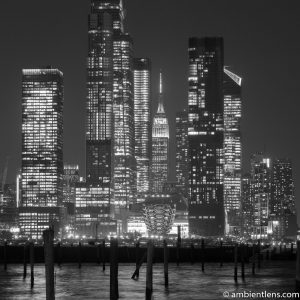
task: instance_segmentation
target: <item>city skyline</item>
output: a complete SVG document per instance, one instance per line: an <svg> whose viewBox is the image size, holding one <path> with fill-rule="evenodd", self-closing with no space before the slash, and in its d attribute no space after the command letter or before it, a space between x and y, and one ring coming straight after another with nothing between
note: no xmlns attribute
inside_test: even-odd
<svg viewBox="0 0 300 300"><path fill-rule="evenodd" d="M245 168L248 164L250 153L263 150L266 147L268 153L272 154L272 156L285 157L283 156L291 157L295 167L296 175L299 168L298 158L295 154L298 146L295 147L287 146L292 144L289 140L286 144L284 140L288 138L291 140L292 136L288 134L292 132L290 123L295 124L295 115L292 115L292 119L290 122L285 115L288 112L295 114L294 111L297 109L292 109L293 105L289 101L288 99L283 102L286 104L291 106L284 107L280 107L283 111L282 112L282 118L286 120L280 122L285 123L286 129L281 135L279 129L273 120L274 119L279 119L279 108L278 102L272 100L275 98L270 96L268 101L266 100L262 100L263 96L260 98L253 97L249 97L249 84L251 88L251 82L257 80L254 76L250 76L249 73L252 69L245 67L241 68L241 64L246 64L245 63L245 56L242 63L241 62L241 57L238 56L242 54L236 55L236 59L233 59L235 53L232 50L233 45L237 45L234 43L232 43L233 37L226 38L226 34L224 34L226 59L225 60L225 65L230 64L244 80L245 84L243 91L243 99L245 99L245 105L243 109L246 114L244 114L246 119L243 123L243 149L247 150L242 152L246 154L244 160L244 171L250 168L249 167ZM175 94L172 90L172 88L177 85L171 83L176 81L179 77L176 80L172 75L172 68L168 67L168 58L164 62L163 57L159 59L155 59L157 56L153 50L153 54L148 52L142 53L142 49L147 44L144 42L140 42L140 39L135 32L138 32L136 28L134 28L138 26L133 26L134 22L136 22L135 16L134 4L140 12L141 15L146 8L150 9L150 11L156 8L160 5L162 13L166 7L166 3L162 4L154 3L152 7L148 2L145 9L141 9L141 5L135 1L129 2L125 4L128 15L127 17L128 21L128 30L134 37L136 41L134 47L138 49L135 55L139 54L149 56L152 58L154 67L153 84L154 88L156 86L155 81L158 82L158 68L161 66L164 72L166 80L166 94L165 92L166 99L167 113L170 107L169 121L172 122L171 128L171 132L173 143L174 143L175 130L174 129L174 109L172 109L173 100L171 96ZM66 115L66 122L64 140L65 138L65 162L75 163L79 163L81 166L81 170L85 170L83 161L84 159L84 155L81 156L82 150L76 150L74 154L69 150L78 147L76 142L72 141L72 135L76 136L77 132L75 132L76 128L78 129L77 125L75 124L74 115L70 116L73 111L73 107ZM50 63L55 67L62 69L65 75L66 81L68 77L67 73L68 71L70 75L70 68L63 68L64 63L61 62L63 58L58 58L61 53L56 53L56 60L54 55L51 59L47 59L52 56L46 53L46 54L42 60L43 55L32 58L28 60L28 63L25 62L26 55L24 53L23 63L21 63L17 66L13 66L17 70L15 74L20 74L21 67L29 67L38 65L42 65ZM14 176L16 169L21 165L18 162L20 156L16 154L13 150L11 150L9 166L9 174L8 180L9 182L14 180ZM15 104L19 104L21 97L12 97L15 105L11 107L4 99L12 99L11 96L8 96L1 94L1 103L4 103L4 107L3 111L7 113L7 105L10 110L9 111L13 113L12 120L15 120L15 116L14 112L18 111L19 106ZM19 148L18 143L17 137L15 142L11 141L6 142L3 148L1 148L1 157L0 165L1 169L3 168L6 155L10 153L7 149ZM260 64L260 68L256 70L256 76L259 78L264 78L264 83L266 86L269 79L272 78L271 69L267 69L271 72L260 74L258 74L263 72L263 69ZM89 11L85 11L83 20L80 20L84 26L82 27L85 33L85 37L81 36L83 46L83 50L87 48L86 43L86 33L87 25L86 27L87 12ZM8 120L3 114L1 124L1 135L3 142L8 136L2 132L4 128L10 132L9 126L4 126L3 120L10 124L10 120ZM19 83L20 85L21 77L20 75L19 79L18 81L16 76L11 76L14 78L8 77L10 78L8 86L14 87L15 90L18 90L15 88ZM75 92L70 92L70 89L75 85L67 84L66 82L66 89L69 89L69 93L68 100L66 96L65 102L69 102L69 109L72 105L72 94L75 95ZM185 40L182 39L182 43L180 43L180 47L184 47L186 53L187 43L187 39L191 34L184 32ZM262 95L265 93L265 95L272 92L274 86L270 80L269 82L268 87ZM184 108L185 106L187 95L185 98L180 100L176 99L174 101L175 103L179 103L180 107ZM285 89L280 89L278 94L285 97L291 91L287 88ZM260 99L262 107L261 112L254 114L253 111L257 109L258 100L256 99ZM75 97L77 102L82 102L81 105L84 104L84 93L84 89L80 92L83 96L79 99L79 97ZM201 29L194 29L193 33L198 36L204 36L205 32L201 33ZM181 76L183 84L181 86L186 86L186 76ZM284 12L285 16L292 14L292 10L290 7L290 11L286 10ZM242 16L244 11L237 4L236 11L240 10ZM184 64L187 59L187 53L184 58L184 54L180 61L183 61ZM241 53L243 48L240 46L234 51ZM269 110L273 111L278 118L274 117L269 114ZM82 74L80 80L83 82L79 85L84 85L85 81L84 73L82 81ZM182 87L183 92L179 91L182 95L186 94L187 89ZM277 13L279 12L277 6L272 6L273 10ZM289 76L289 80L293 82L297 77ZM155 107L155 92L152 98L152 103ZM263 133L258 133L254 128L261 127L261 132ZM198 7L198 4L192 2L191 7ZM206 3L202 4L207 6L208 12L211 6ZM296 177L296 194L297 192L297 182L299 182L298 177ZM259 58L262 59L258 53L256 53L258 59L257 62L260 62ZM174 153L171 153L171 160L174 161ZM174 178L175 173L173 168L171 177ZM252 45L251 51L258 49ZM51 4L50 8L54 9L55 4ZM209 30L210 24L203 30ZM262 114L264 117L264 122L260 119ZM278 141L274 141L276 136L279 136ZM266 44L262 43L260 47L268 45L266 42ZM266 8L268 4L263 4L262 7ZM48 52L54 51L48 44L48 48L52 50ZM14 64L20 60L20 57L16 58L16 62ZM70 129L73 125L74 123L74 131ZM167 49L167 47L163 48L164 42L160 48ZM238 4L234 0L229 3L233 3ZM268 53L272 57L276 54ZM253 137L254 134L259 134L259 136ZM85 145L80 142L78 144L82 144L82 149ZM283 149L281 144L286 145ZM214 4L218 3L217 1L213 1ZM271 101L272 101L272 109L270 106ZM12 128L13 129L17 125L13 125ZM269 45L272 45L272 42L269 42ZM269 106L269 107L266 107L266 102ZM79 116L78 112L74 114ZM7 72L6 76L11 73ZM289 84L285 83L288 88ZM298 9L298 5L294 10ZM219 30L221 36L221 28ZM74 80L74 78L71 80L77 81L78 79ZM263 135L267 135L265 139ZM49 32L52 32L49 27ZM253 117L258 115L258 117L256 118ZM268 149L273 149L269 152ZM252 106L249 105L250 101ZM0 11L3 11L2 7ZM183 34L179 36L183 37ZM86 55L86 49L84 54ZM267 61L271 58L267 58ZM283 72L281 76L284 76ZM16 136L11 134L10 136ZM250 22L248 25L253 23ZM252 60L254 58L251 56ZM222 4L219 5L222 7ZM272 146L275 144L275 147ZM48 35L44 33L46 36ZM80 126L81 128L82 122ZM295 141L293 138L293 142ZM148 39L152 40L151 38ZM33 43L34 46L34 40ZM282 67L284 66L280 65Z"/></svg>

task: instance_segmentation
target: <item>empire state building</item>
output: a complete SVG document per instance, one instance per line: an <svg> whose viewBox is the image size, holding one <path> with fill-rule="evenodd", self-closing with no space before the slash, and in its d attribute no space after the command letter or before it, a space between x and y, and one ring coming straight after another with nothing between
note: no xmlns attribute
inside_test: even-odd
<svg viewBox="0 0 300 300"><path fill-rule="evenodd" d="M158 104L158 108L153 120L152 135L152 153L151 184L151 193L161 193L164 185L168 178L168 167L169 145L169 127L168 120L165 113L163 101L162 82L162 74L160 74L160 83Z"/></svg>

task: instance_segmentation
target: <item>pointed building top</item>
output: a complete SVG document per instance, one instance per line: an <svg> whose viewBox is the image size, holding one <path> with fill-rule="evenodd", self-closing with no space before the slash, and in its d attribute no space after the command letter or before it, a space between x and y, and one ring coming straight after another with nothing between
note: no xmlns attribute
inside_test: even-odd
<svg viewBox="0 0 300 300"><path fill-rule="evenodd" d="M241 86L242 80L242 78L230 71L225 67L224 66L224 70L225 74L226 74L234 81L240 86Z"/></svg>
<svg viewBox="0 0 300 300"><path fill-rule="evenodd" d="M159 87L159 91L158 108L157 113L162 114L166 113L165 112L164 110L163 99L163 91L162 76L162 72L160 69L160 74Z"/></svg>

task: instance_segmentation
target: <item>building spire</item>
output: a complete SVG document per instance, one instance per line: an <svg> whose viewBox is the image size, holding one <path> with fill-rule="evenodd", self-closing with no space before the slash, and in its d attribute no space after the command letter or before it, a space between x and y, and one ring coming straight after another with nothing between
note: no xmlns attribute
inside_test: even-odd
<svg viewBox="0 0 300 300"><path fill-rule="evenodd" d="M160 73L159 77L160 75L159 84L159 91L158 108L157 113L165 113L164 109L163 100L163 91L162 76L162 72L160 68Z"/></svg>

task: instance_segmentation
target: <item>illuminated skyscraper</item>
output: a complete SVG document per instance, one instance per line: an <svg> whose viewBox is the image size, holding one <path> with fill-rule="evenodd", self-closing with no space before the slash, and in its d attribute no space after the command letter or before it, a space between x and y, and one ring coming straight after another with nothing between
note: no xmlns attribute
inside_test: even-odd
<svg viewBox="0 0 300 300"><path fill-rule="evenodd" d="M254 206L253 205L252 184L252 178L250 174L245 174L242 176L241 187L241 196L242 214L241 212L242 220L242 236L246 237L250 237L252 233L253 225L253 210Z"/></svg>
<svg viewBox="0 0 300 300"><path fill-rule="evenodd" d="M204 38L190 38L189 43L189 50L188 103L189 107L188 114L188 119L189 125L188 132L189 140L190 172L189 176L190 186L189 220L190 232L192 234L208 236L222 235L224 231L223 166L224 162L223 153L224 129L223 112L224 108L223 85L223 39L218 37L206 37Z"/></svg>
<svg viewBox="0 0 300 300"><path fill-rule="evenodd" d="M271 159L262 154L263 153L252 154L250 162L251 166L252 187L251 185L253 199L253 232L254 238L267 238L268 232L268 225L270 213L271 186Z"/></svg>
<svg viewBox="0 0 300 300"><path fill-rule="evenodd" d="M162 81L162 74L160 74L160 83L158 104L158 108L156 113L153 119L152 132L152 150L151 173L151 193L162 193L163 187L168 179L168 167L169 145L169 129L168 120L165 113L164 108L163 100Z"/></svg>
<svg viewBox="0 0 300 300"><path fill-rule="evenodd" d="M285 236L294 236L297 230L296 223L295 191L292 169L292 163L290 159L274 159L272 166L272 185L271 196L270 211L273 219L279 222L279 237L281 238Z"/></svg>
<svg viewBox="0 0 300 300"><path fill-rule="evenodd" d="M71 203L75 204L75 186L78 181L79 183L80 178L79 173L79 167L80 166L76 165L65 164L64 166L63 183L63 202L66 203Z"/></svg>
<svg viewBox="0 0 300 300"><path fill-rule="evenodd" d="M88 91L87 106L87 147L86 151L87 159L87 184L99 184L104 188L109 187L110 203L115 205L117 214L119 208L128 208L134 201L136 177L136 166L134 154L134 116L133 81L132 40L128 34L124 32L124 13L122 0L91 0L91 13L89 17L89 50L87 68L88 75L87 86Z"/></svg>
<svg viewBox="0 0 300 300"><path fill-rule="evenodd" d="M57 233L59 227L60 215L63 211L62 206L63 147L63 73L57 69L48 67L40 69L27 69L23 70L22 94L22 163L21 188L22 192L21 207L19 208L20 224L22 232L32 239L38 239L42 237L42 231L52 225Z"/></svg>
<svg viewBox="0 0 300 300"><path fill-rule="evenodd" d="M134 58L134 109L135 131L135 156L137 164L137 202L143 202L149 192L150 164L150 155L151 147L150 149L151 135L151 107L150 84L150 60L146 58Z"/></svg>
<svg viewBox="0 0 300 300"><path fill-rule="evenodd" d="M226 217L226 233L239 234L241 225L241 147L241 86L242 78L225 68L224 69L224 149L224 205Z"/></svg>
<svg viewBox="0 0 300 300"><path fill-rule="evenodd" d="M188 143L188 114L186 110L176 113L176 175L177 181L181 186L186 197L189 192L189 166Z"/></svg>

